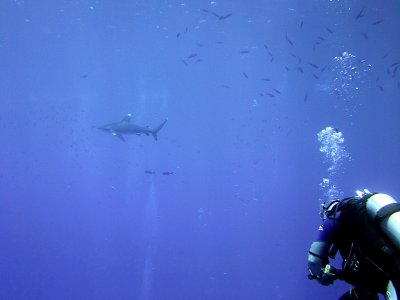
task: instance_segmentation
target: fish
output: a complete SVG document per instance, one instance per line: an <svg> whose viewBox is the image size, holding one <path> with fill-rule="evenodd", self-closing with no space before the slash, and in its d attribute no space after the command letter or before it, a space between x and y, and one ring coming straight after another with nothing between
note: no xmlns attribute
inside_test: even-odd
<svg viewBox="0 0 400 300"><path fill-rule="evenodd" d="M391 51L389 51L383 55L382 58L383 59L384 59L389 55Z"/></svg>
<svg viewBox="0 0 400 300"><path fill-rule="evenodd" d="M384 88L382 86L378 85L377 86L380 90L382 93L384 90Z"/></svg>
<svg viewBox="0 0 400 300"><path fill-rule="evenodd" d="M391 68L396 66L400 64L400 62L394 62L396 63L392 63L390 66Z"/></svg>
<svg viewBox="0 0 400 300"><path fill-rule="evenodd" d="M385 20L382 19L377 21L376 21L372 23L372 25L376 25L380 24Z"/></svg>
<svg viewBox="0 0 400 300"><path fill-rule="evenodd" d="M180 59L185 66L189 66L189 65L185 60L181 58L182 59Z"/></svg>
<svg viewBox="0 0 400 300"><path fill-rule="evenodd" d="M145 170L144 172L147 174L151 174L152 175L156 174L156 172L151 170Z"/></svg>
<svg viewBox="0 0 400 300"><path fill-rule="evenodd" d="M198 56L198 54L196 53L192 53L194 54L191 54L186 58L190 59Z"/></svg>
<svg viewBox="0 0 400 300"><path fill-rule="evenodd" d="M313 63L310 63L308 64L314 68L318 69L319 68L318 65L317 65Z"/></svg>
<svg viewBox="0 0 400 300"><path fill-rule="evenodd" d="M325 28L330 34L334 34L333 30L329 29L331 28L326 27Z"/></svg>
<svg viewBox="0 0 400 300"><path fill-rule="evenodd" d="M364 6L355 17L356 21L357 20L365 16L365 13L364 12L366 7Z"/></svg>
<svg viewBox="0 0 400 300"><path fill-rule="evenodd" d="M281 94L281 92L277 89L273 88L273 89L277 94Z"/></svg>
<svg viewBox="0 0 400 300"><path fill-rule="evenodd" d="M302 20L299 26L300 29L302 29L304 22Z"/></svg>
<svg viewBox="0 0 400 300"><path fill-rule="evenodd" d="M304 72L302 68L301 67L297 67L297 70L302 73Z"/></svg>
<svg viewBox="0 0 400 300"><path fill-rule="evenodd" d="M272 80L269 78L262 78L263 81L267 81L268 82Z"/></svg>
<svg viewBox="0 0 400 300"><path fill-rule="evenodd" d="M228 14L223 16L219 16L218 19L220 21L224 20L232 16L234 14L230 13Z"/></svg>
<svg viewBox="0 0 400 300"><path fill-rule="evenodd" d="M88 78L88 75L84 74L83 74L79 76L81 77L80 78L84 79Z"/></svg>
<svg viewBox="0 0 400 300"><path fill-rule="evenodd" d="M287 34L287 33L286 31L285 37L288 42L291 46L294 46L294 44L292 40L290 39L289 38Z"/></svg>
<svg viewBox="0 0 400 300"><path fill-rule="evenodd" d="M269 50L268 53L270 56L270 61L271 63L274 59L274 56L273 55Z"/></svg>
<svg viewBox="0 0 400 300"><path fill-rule="evenodd" d="M396 76L397 71L399 67L398 64L394 69L392 74L392 78L395 78Z"/></svg>
<svg viewBox="0 0 400 300"><path fill-rule="evenodd" d="M359 33L367 40L369 39L368 35L366 33L362 32Z"/></svg>
<svg viewBox="0 0 400 300"><path fill-rule="evenodd" d="M265 94L272 98L276 97L275 96L275 95L271 93L269 93Z"/></svg>
<svg viewBox="0 0 400 300"><path fill-rule="evenodd" d="M110 133L118 138L122 141L126 141L123 135L127 135L127 134L131 135L135 134L136 135L140 135L144 134L148 136L151 134L156 142L158 139L157 134L163 127L167 121L167 120L164 121L157 126L152 129L148 127L144 127L131 123L131 119L132 115L128 113L121 121L117 122L111 123L97 127L96 128L106 132Z"/></svg>
<svg viewBox="0 0 400 300"><path fill-rule="evenodd" d="M319 79L319 77L315 74L313 74L313 76L315 79Z"/></svg>
<svg viewBox="0 0 400 300"><path fill-rule="evenodd" d="M305 94L304 99L303 97L303 102L307 102L308 98L308 90Z"/></svg>
<svg viewBox="0 0 400 300"><path fill-rule="evenodd" d="M163 174L161 175L173 175L174 173L175 172L166 171L161 173Z"/></svg>
<svg viewBox="0 0 400 300"><path fill-rule="evenodd" d="M247 54L250 52L247 50L241 50L240 53L243 54Z"/></svg>
<svg viewBox="0 0 400 300"><path fill-rule="evenodd" d="M244 72L242 72L242 75L247 79L250 77Z"/></svg>

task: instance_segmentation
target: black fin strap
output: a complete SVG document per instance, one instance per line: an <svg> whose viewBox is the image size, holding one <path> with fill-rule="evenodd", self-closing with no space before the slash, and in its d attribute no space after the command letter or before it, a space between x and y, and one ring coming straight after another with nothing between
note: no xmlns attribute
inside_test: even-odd
<svg viewBox="0 0 400 300"><path fill-rule="evenodd" d="M392 203L385 206L378 210L374 220L379 226L383 220L389 216L395 213L400 211L400 203Z"/></svg>
<svg viewBox="0 0 400 300"><path fill-rule="evenodd" d="M309 251L309 254L321 259L325 259L325 257L322 257L322 256L312 252L313 251Z"/></svg>

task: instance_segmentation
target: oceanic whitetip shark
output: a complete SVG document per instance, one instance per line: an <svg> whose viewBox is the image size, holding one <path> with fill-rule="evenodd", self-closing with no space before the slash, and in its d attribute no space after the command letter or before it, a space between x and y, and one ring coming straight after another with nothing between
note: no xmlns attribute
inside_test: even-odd
<svg viewBox="0 0 400 300"><path fill-rule="evenodd" d="M148 126L144 127L136 125L130 122L132 115L128 114L119 122L112 123L97 127L95 127L99 129L108 132L117 137L121 140L125 141L124 135L130 134L134 134L139 135L144 134L148 136L151 134L157 142L157 134L159 131L165 124L167 120L164 121L159 125L151 130Z"/></svg>

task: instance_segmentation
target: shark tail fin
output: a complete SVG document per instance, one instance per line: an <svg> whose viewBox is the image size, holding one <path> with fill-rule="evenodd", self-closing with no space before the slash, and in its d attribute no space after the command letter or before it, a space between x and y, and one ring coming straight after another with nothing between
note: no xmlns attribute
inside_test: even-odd
<svg viewBox="0 0 400 300"><path fill-rule="evenodd" d="M156 141L158 140L157 135L157 134L165 124L168 121L166 120L164 121L159 125L152 130L151 129L151 133Z"/></svg>

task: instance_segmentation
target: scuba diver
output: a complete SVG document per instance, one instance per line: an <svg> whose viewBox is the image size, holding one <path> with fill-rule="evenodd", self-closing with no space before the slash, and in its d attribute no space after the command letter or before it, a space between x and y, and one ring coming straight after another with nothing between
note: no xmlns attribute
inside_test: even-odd
<svg viewBox="0 0 400 300"><path fill-rule="evenodd" d="M308 261L309 279L314 279L323 285L330 285L337 279L342 280L352 285L351 289L339 298L339 300L353 299L364 300L379 300L379 294L383 294L387 300L399 299L400 293L400 205L389 195L377 193L372 193L365 189L357 192L357 196L346 198L342 200L328 200L321 208L321 216L323 223L319 228L319 234L317 240L313 242L309 250ZM343 259L340 270L330 265L329 259L335 259L338 251Z"/></svg>

